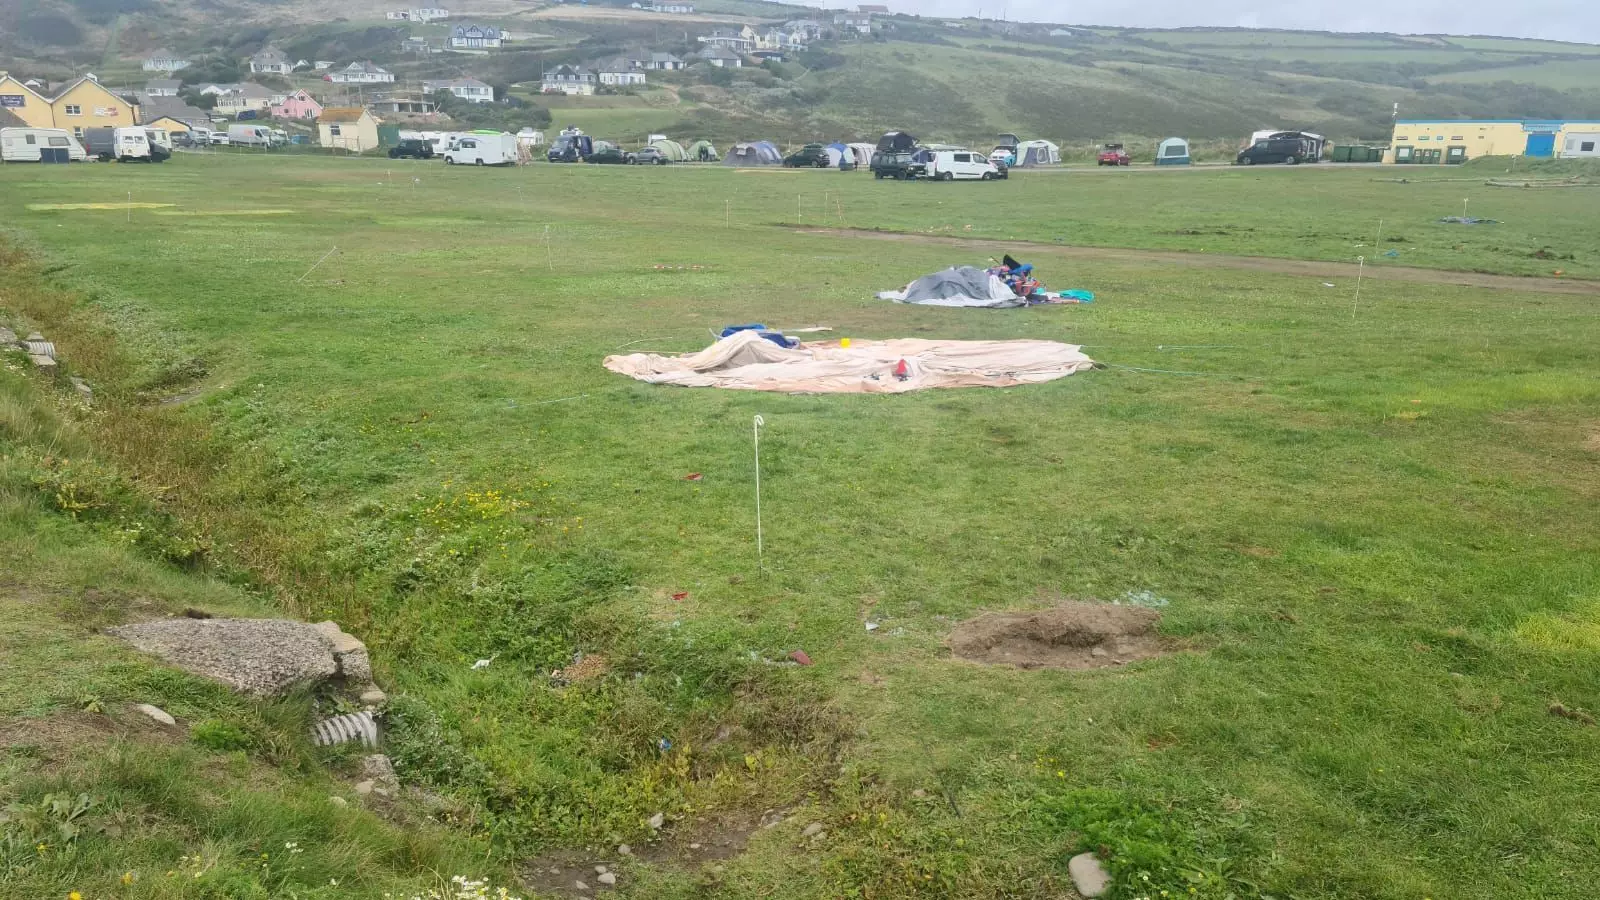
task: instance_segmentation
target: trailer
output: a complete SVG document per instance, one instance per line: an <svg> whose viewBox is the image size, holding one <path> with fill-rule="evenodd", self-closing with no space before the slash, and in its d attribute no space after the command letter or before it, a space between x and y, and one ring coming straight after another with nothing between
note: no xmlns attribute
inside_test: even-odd
<svg viewBox="0 0 1600 900"><path fill-rule="evenodd" d="M22 162L60 163L86 161L87 154L82 145L65 129L17 127L0 128L0 163Z"/></svg>
<svg viewBox="0 0 1600 900"><path fill-rule="evenodd" d="M496 166L515 165L519 160L519 147L516 137L508 133L475 133L461 135L444 154L444 160L447 165L463 164L485 166Z"/></svg>

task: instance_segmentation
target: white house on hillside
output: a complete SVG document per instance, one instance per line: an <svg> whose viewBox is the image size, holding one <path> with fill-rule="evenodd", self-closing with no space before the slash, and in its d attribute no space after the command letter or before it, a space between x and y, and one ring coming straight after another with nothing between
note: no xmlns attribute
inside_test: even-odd
<svg viewBox="0 0 1600 900"><path fill-rule="evenodd" d="M639 86L646 84L646 75L644 71L636 69L630 61L625 58L616 58L596 64L594 68L598 84L616 87Z"/></svg>
<svg viewBox="0 0 1600 900"><path fill-rule="evenodd" d="M707 63L712 66L722 68L737 68L743 66L743 59L741 55L720 45L712 45L702 50L699 56Z"/></svg>
<svg viewBox="0 0 1600 900"><path fill-rule="evenodd" d="M595 91L597 80L596 74L589 70L569 65L562 65L544 72L542 82L542 92L552 94L556 93L583 96L592 95Z"/></svg>
<svg viewBox="0 0 1600 900"><path fill-rule="evenodd" d="M447 9L439 8L414 8L416 9L389 11L386 15L387 19L393 21L408 21L426 23L434 20L448 18L450 14Z"/></svg>
<svg viewBox="0 0 1600 900"><path fill-rule="evenodd" d="M142 70L149 72L175 72L190 66L192 62L184 57L165 49L156 51L143 61Z"/></svg>
<svg viewBox="0 0 1600 900"><path fill-rule="evenodd" d="M272 74L287 75L292 73L294 69L294 63L280 50L269 45L249 59L249 68L252 73L261 74Z"/></svg>
<svg viewBox="0 0 1600 900"><path fill-rule="evenodd" d="M477 103L489 103L494 101L494 88L488 84L473 78L462 78L450 80L429 80L423 82L423 89L426 94L431 95L440 91L447 91L461 99Z"/></svg>
<svg viewBox="0 0 1600 900"><path fill-rule="evenodd" d="M492 26L469 25L467 26L455 26L451 31L450 46L455 49L489 49L501 47L505 36L501 30Z"/></svg>
<svg viewBox="0 0 1600 900"><path fill-rule="evenodd" d="M641 67L652 71L675 71L682 70L685 66L684 60L674 54L659 52L652 52L647 59L639 61Z"/></svg>
<svg viewBox="0 0 1600 900"><path fill-rule="evenodd" d="M143 91L145 98L166 97L176 97L181 89L181 81L173 79L160 79L147 82Z"/></svg>
<svg viewBox="0 0 1600 900"><path fill-rule="evenodd" d="M353 62L348 66L325 75L324 79L332 83L355 84L384 83L392 83L396 80L393 74L369 61Z"/></svg>

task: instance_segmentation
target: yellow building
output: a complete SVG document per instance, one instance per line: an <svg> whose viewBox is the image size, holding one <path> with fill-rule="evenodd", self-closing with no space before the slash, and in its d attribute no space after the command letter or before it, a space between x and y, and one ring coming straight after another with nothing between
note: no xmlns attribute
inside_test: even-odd
<svg viewBox="0 0 1600 900"><path fill-rule="evenodd" d="M1457 164L1479 156L1503 155L1539 158L1600 156L1600 122L1572 122L1556 120L1507 119L1503 120L1397 120L1384 162L1403 164Z"/></svg>
<svg viewBox="0 0 1600 900"><path fill-rule="evenodd" d="M82 76L48 98L30 89L9 75L0 72L0 108L6 109L32 127L68 129L81 140L85 128L101 126L126 126L138 124L138 108L101 85L91 76Z"/></svg>
<svg viewBox="0 0 1600 900"><path fill-rule="evenodd" d="M147 127L166 130L171 135L176 135L182 133L189 133L192 129L191 125L186 122L176 119L170 116L163 115L151 121L144 123Z"/></svg>
<svg viewBox="0 0 1600 900"><path fill-rule="evenodd" d="M379 148L378 120L367 110L359 107L347 108L325 108L318 118L319 142L322 147L343 149L352 152L361 152Z"/></svg>
<svg viewBox="0 0 1600 900"><path fill-rule="evenodd" d="M0 72L0 109L6 110L24 122L28 127L43 128L54 128L54 115L48 99L22 84L22 82L7 74Z"/></svg>

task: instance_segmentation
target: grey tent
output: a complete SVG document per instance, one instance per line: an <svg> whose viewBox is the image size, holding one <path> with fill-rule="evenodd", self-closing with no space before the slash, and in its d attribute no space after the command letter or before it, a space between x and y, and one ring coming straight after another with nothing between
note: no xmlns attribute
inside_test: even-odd
<svg viewBox="0 0 1600 900"><path fill-rule="evenodd" d="M734 145L723 159L723 165L737 167L756 167L777 166L782 164L783 155L773 143L766 141L760 141L749 143L739 143Z"/></svg>
<svg viewBox="0 0 1600 900"><path fill-rule="evenodd" d="M1015 293L1002 280L983 269L963 265L925 276L913 282L903 291L882 292L877 295L879 299L908 304L949 307L1006 308L1027 306L1026 300Z"/></svg>

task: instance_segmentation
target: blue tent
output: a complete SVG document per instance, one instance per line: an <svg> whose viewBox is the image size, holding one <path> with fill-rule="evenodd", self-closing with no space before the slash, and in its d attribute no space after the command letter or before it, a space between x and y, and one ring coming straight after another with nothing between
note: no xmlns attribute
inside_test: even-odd
<svg viewBox="0 0 1600 900"><path fill-rule="evenodd" d="M736 167L753 167L778 166L782 164L783 155L775 145L767 141L734 144L722 160L724 165Z"/></svg>
<svg viewBox="0 0 1600 900"><path fill-rule="evenodd" d="M1158 146L1155 162L1156 165L1189 165L1191 161L1188 142L1181 138L1173 137L1162 141Z"/></svg>

